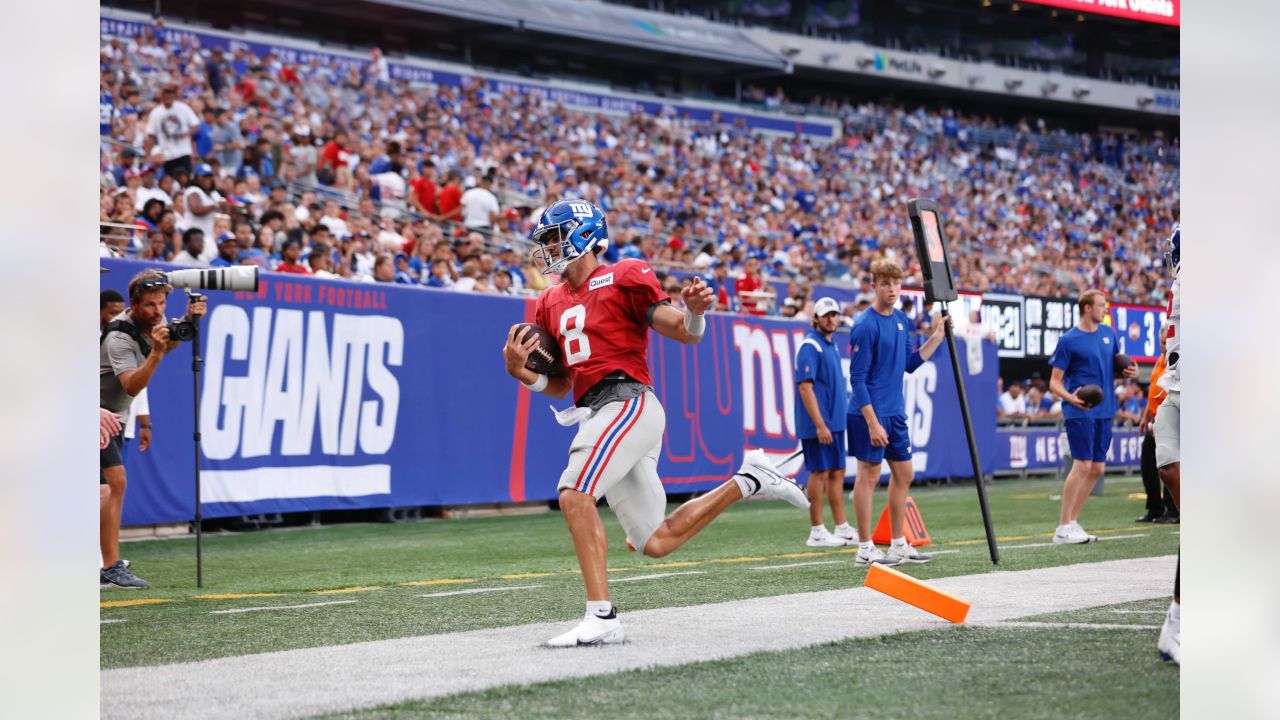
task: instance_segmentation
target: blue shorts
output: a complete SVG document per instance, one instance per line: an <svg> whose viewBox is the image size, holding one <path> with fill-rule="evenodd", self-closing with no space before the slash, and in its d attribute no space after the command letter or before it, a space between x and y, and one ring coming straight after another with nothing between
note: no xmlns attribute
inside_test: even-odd
<svg viewBox="0 0 1280 720"><path fill-rule="evenodd" d="M1112 418L1100 419L1079 418L1065 420L1065 426L1071 455L1074 460L1105 462L1112 438Z"/></svg>
<svg viewBox="0 0 1280 720"><path fill-rule="evenodd" d="M849 414L848 419L848 454L863 462L878 464L887 459L891 461L910 461L912 457L912 450L905 416L879 417L879 421L887 433L889 442L887 446L873 447L871 443L869 428L861 414Z"/></svg>
<svg viewBox="0 0 1280 720"><path fill-rule="evenodd" d="M845 431L832 432L832 443L825 445L821 444L817 438L801 438L804 461L806 470L810 472L818 472L830 470L842 469L846 468L845 451Z"/></svg>

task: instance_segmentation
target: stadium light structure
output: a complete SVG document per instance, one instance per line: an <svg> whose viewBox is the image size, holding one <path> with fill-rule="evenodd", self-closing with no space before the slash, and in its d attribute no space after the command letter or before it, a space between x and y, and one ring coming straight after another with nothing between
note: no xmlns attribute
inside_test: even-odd
<svg viewBox="0 0 1280 720"><path fill-rule="evenodd" d="M1059 89L1059 85L1051 80L1045 82L1041 87L1042 94L1047 96L1053 94Z"/></svg>
<svg viewBox="0 0 1280 720"><path fill-rule="evenodd" d="M1018 89L1023 83L1022 79L1014 78L1010 78L1005 80L1004 85L1006 89L1010 91L1014 91Z"/></svg>
<svg viewBox="0 0 1280 720"><path fill-rule="evenodd" d="M1081 100L1087 96L1091 93L1091 89L1083 86L1077 86L1072 90L1073 95L1077 100Z"/></svg>

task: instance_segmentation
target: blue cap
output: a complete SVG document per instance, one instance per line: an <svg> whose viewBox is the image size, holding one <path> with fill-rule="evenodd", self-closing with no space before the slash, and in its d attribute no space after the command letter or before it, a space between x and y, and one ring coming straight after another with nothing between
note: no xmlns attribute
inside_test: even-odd
<svg viewBox="0 0 1280 720"><path fill-rule="evenodd" d="M210 176L214 175L214 171L210 165L206 163L201 163L196 166L194 175L197 177L204 176Z"/></svg>
<svg viewBox="0 0 1280 720"><path fill-rule="evenodd" d="M236 236L230 232L224 232L218 236L217 241L219 245L227 241L232 241L236 240Z"/></svg>

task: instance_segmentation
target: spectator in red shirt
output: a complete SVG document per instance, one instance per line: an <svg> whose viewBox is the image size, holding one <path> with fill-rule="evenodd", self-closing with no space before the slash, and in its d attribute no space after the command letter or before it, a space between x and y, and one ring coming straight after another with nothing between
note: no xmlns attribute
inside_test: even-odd
<svg viewBox="0 0 1280 720"><path fill-rule="evenodd" d="M429 217L437 214L437 186L435 182L435 165L430 159L423 162L421 173L412 179L411 184L412 192L409 197L411 203L417 211Z"/></svg>
<svg viewBox="0 0 1280 720"><path fill-rule="evenodd" d="M746 314L760 316L767 315L768 300L756 294L765 290L760 274L761 265L759 259L752 257L746 260L743 275L735 281L735 294L738 296L741 310Z"/></svg>
<svg viewBox="0 0 1280 720"><path fill-rule="evenodd" d="M311 271L307 266L300 264L299 260L301 256L301 246L298 240L287 240L284 244L282 250L282 261L276 266L275 271L282 273L289 273L303 275L310 275Z"/></svg>
<svg viewBox="0 0 1280 720"><path fill-rule="evenodd" d="M318 166L320 168L327 168L336 173L338 169L347 167L349 154L347 147L347 134L340 130L334 134L333 138L323 146Z"/></svg>
<svg viewBox="0 0 1280 720"><path fill-rule="evenodd" d="M449 221L456 222L460 219L461 211L462 182L461 175L457 170L450 170L446 177L444 187L440 189L437 199L437 204L439 212L435 220L442 222Z"/></svg>

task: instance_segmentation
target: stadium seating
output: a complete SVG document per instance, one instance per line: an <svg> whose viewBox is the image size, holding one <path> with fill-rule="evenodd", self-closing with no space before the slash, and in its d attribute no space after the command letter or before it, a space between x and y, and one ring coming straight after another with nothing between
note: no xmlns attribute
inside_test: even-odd
<svg viewBox="0 0 1280 720"><path fill-rule="evenodd" d="M614 244L608 258L642 257L661 269L702 270L718 259L737 271L746 257L757 256L777 279L856 284L876 256L890 255L912 266L911 237L903 205L909 196L930 196L949 209L948 230L961 248L955 267L965 290L1065 297L1081 287L1103 287L1118 303L1161 304L1165 291L1156 243L1176 219L1178 200L1178 139L1150 138L1140 142L1072 134L1029 120L1010 127L953 112L817 98L811 108L840 117L843 135L833 149L807 139L754 134L743 127L640 113L619 117L572 111L531 94L493 92L477 80L459 89L389 81L379 54L359 68L291 63L242 51L215 54L190 39L167 43L146 34L129 41L105 37L101 46L103 127L102 252L168 260L182 247L147 238L155 219L142 221L136 204L144 158L146 120L163 82L181 83L181 99L200 115L208 107L225 108L245 144L240 152L209 152L205 160L218 160L218 188L235 213L251 220L256 239L263 212L281 209L284 225L261 241L268 267L275 266L283 239L293 236L305 245L325 200L335 200L342 230L358 242L338 242L336 272L344 277L369 279L376 254L404 252L413 262L402 281L423 282L435 257L448 264L451 283L463 278L464 252L474 253L482 291L501 245L512 244L521 257L533 209L560 195L586 198L608 211ZM465 241L469 229L436 219L436 208L422 208L412 197L431 163L437 192L448 170L458 169L466 187L490 173L502 208L497 226L483 229L470 247L435 251L439 240ZM348 135L337 172L300 175L292 158L294 149L313 144L318 157L339 129ZM403 148L400 178L390 178L389 142ZM160 189L178 195L174 180L161 178Z"/></svg>

